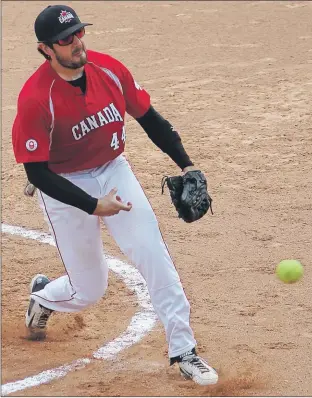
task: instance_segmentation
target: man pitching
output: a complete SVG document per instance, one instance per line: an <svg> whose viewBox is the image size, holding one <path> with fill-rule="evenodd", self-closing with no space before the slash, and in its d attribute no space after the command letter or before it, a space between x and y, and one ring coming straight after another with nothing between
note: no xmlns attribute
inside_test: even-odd
<svg viewBox="0 0 312 398"><path fill-rule="evenodd" d="M29 182L36 188L40 205L56 244L64 269L64 276L50 281L46 275L35 275L30 286L30 304L25 319L32 339L44 338L46 331L47 322L53 311L68 312L77 312L97 302L105 293L108 283L108 268L103 252L100 229L101 220L122 251L138 269L146 281L153 306L165 329L169 350L170 364L178 363L182 375L202 385L216 384L218 377L217 372L196 354L196 342L189 322L190 308L177 272L161 235L155 215L140 185L123 154L126 140L125 119L126 112L137 121L155 144L168 155L184 171L178 182L192 184L199 182L206 188L205 178L193 165L183 147L179 135L168 122L151 105L149 94L136 82L130 72L121 62L106 54L88 50L82 40L88 23L82 23L74 10L66 5L55 5L45 8L36 18L35 31L38 41L38 51L47 59L25 83L18 97L17 113L12 130L13 147L17 163L23 163ZM179 204L179 212L188 199L184 193ZM189 214L192 220L197 219L196 212L192 208Z"/></svg>

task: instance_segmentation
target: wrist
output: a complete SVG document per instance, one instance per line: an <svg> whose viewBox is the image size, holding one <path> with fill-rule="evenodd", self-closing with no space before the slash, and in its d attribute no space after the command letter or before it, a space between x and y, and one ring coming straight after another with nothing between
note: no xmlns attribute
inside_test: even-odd
<svg viewBox="0 0 312 398"><path fill-rule="evenodd" d="M188 166L184 168L183 169L182 171L184 174L190 171L198 170L198 168L193 165L189 165L191 166Z"/></svg>
<svg viewBox="0 0 312 398"><path fill-rule="evenodd" d="M91 197L90 200L90 204L89 208L87 212L91 215L95 213L97 209L98 205L98 199L93 197Z"/></svg>

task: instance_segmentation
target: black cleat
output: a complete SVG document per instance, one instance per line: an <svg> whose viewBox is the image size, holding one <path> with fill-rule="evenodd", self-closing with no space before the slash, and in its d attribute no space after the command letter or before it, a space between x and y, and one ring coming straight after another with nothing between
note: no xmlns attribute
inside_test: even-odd
<svg viewBox="0 0 312 398"><path fill-rule="evenodd" d="M47 322L49 318L53 311L43 306L33 299L31 297L28 309L26 313L26 326L29 332L28 340L43 340L46 336L46 330ZM30 286L30 293L38 292L44 288L50 281L48 277L44 275L38 274L32 279Z"/></svg>

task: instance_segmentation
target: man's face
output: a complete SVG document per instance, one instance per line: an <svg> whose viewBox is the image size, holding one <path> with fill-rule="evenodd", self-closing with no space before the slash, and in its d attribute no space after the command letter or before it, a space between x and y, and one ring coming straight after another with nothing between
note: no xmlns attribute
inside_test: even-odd
<svg viewBox="0 0 312 398"><path fill-rule="evenodd" d="M58 44L53 44L53 51L55 58L60 65L66 68L73 69L78 69L85 65L87 61L86 47L83 41L76 36L75 35L72 43L68 45L62 46ZM52 57L53 59L53 54Z"/></svg>

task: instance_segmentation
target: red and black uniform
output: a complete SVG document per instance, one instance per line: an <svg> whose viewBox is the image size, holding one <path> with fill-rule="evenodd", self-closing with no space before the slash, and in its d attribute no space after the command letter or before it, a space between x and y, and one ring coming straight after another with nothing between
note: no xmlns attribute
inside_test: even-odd
<svg viewBox="0 0 312 398"><path fill-rule="evenodd" d="M122 136L126 112L135 118L139 118L145 114L150 107L150 98L147 92L136 84L131 74L123 64L108 55L87 51L88 61L84 69L86 77L86 90L84 95L79 87L72 86L55 72L47 61L34 73L24 86L19 96L17 114L13 128L13 144L17 162L21 163L47 161L50 169L56 173L70 172L92 168L102 165L118 156L124 151L125 140Z"/></svg>
<svg viewBox="0 0 312 398"><path fill-rule="evenodd" d="M128 69L119 61L109 55L87 50L88 63L84 67L83 76L75 81L65 81L53 69L48 61L41 65L25 84L20 93L18 100L17 114L13 126L12 137L15 156L18 163L24 163L25 168L29 181L49 196L82 209L92 214L98 201L59 175L59 173L68 173L98 167L114 159L124 151L126 138L125 125L125 117L126 113L136 119L155 144L165 152L182 168L192 164L183 147L179 136L168 122L157 113L151 105L149 94L136 82Z"/></svg>

